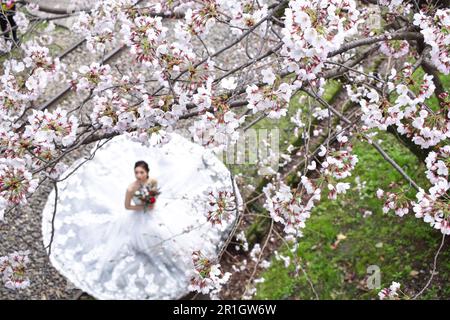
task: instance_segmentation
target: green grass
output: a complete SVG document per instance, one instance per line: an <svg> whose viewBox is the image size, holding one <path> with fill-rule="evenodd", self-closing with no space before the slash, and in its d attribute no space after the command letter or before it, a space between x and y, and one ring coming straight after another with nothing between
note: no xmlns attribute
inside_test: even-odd
<svg viewBox="0 0 450 320"><path fill-rule="evenodd" d="M381 271L381 287L387 286L394 280L406 285L409 292L417 292L424 281L416 286L417 278L428 279L429 266L440 242L441 234L411 214L402 218L391 213L383 214L381 209L383 204L375 195L376 189L381 188L390 190L389 185L394 182L394 188L409 189L400 175L370 146L365 142L356 141L354 150L360 159L351 178L353 189L335 201L328 200L325 195L308 220L298 249L295 253L301 260L316 291L321 299L370 299L377 298L378 289L369 290L366 285L367 269L370 265L378 265ZM302 271L296 273L293 265L286 269L281 261L272 259L272 266L261 274L266 281L258 285L256 299L311 299L315 297ZM382 132L378 137L383 140L382 146L407 173L422 186L427 186L423 165L391 135ZM440 284L450 278L449 252L444 250L439 259L439 275L422 298L450 298L450 288L440 288ZM367 183L360 191L355 187L355 178ZM346 236L336 247L332 247L340 233ZM373 215L363 219L363 213L367 210L373 211ZM426 271L415 278L412 272L421 270ZM285 247L279 250L287 256L290 251ZM414 196L415 192L411 190L408 195Z"/></svg>

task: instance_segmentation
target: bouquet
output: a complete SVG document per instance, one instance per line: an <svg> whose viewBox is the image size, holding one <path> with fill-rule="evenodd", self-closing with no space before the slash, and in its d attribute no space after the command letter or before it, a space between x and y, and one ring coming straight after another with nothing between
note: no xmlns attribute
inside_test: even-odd
<svg viewBox="0 0 450 320"><path fill-rule="evenodd" d="M135 196L139 199L144 206L144 212L149 207L155 203L157 197L160 193L159 189L146 184L147 185L144 185L135 192Z"/></svg>

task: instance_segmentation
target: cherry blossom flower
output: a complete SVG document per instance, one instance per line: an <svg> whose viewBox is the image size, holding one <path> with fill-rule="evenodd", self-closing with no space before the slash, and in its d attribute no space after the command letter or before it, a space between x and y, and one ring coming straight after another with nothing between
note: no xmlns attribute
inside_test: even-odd
<svg viewBox="0 0 450 320"><path fill-rule="evenodd" d="M115 28L116 22L120 21L124 25L130 23L132 12L125 9L137 3L135 0L123 0L117 1L101 0L94 3L89 13L85 12L80 12L75 20L72 30L86 38L87 48L92 52L104 51L107 45L114 42L116 33Z"/></svg>
<svg viewBox="0 0 450 320"><path fill-rule="evenodd" d="M369 210L365 210L363 214L363 218L367 218L373 215L373 212Z"/></svg>
<svg viewBox="0 0 450 320"><path fill-rule="evenodd" d="M138 142L145 146L162 146L170 141L170 137L169 132L159 127L148 129L138 129L130 133L126 132L124 134L129 137L133 141Z"/></svg>
<svg viewBox="0 0 450 320"><path fill-rule="evenodd" d="M283 43L282 54L287 57L285 63L288 67L288 70L294 72L299 76L300 80L313 80L317 78L317 74L322 70L324 61L330 51L338 48L343 42L345 38L355 33L357 25L359 24L359 12L356 8L356 4L353 0L345 1L336 1L332 0L324 2L319 0L308 1L304 0L289 1L289 6L285 12L285 27L282 31L283 37Z"/></svg>
<svg viewBox="0 0 450 320"><path fill-rule="evenodd" d="M233 34L238 36L242 34L242 32L251 27L252 27L266 16L268 12L268 7L266 3L268 1L260 1L257 5L254 1L248 0L234 1L218 0L217 2L220 6L222 12L228 12L231 17L230 21L231 31ZM259 34L263 35L264 31L267 26L267 22L263 22L255 31Z"/></svg>
<svg viewBox="0 0 450 320"><path fill-rule="evenodd" d="M126 43L131 49L131 53L135 55L137 60L148 66L156 65L158 47L163 44L165 44L165 36L167 28L162 25L162 17L137 16L133 21L132 24L124 24L121 31L124 37Z"/></svg>
<svg viewBox="0 0 450 320"><path fill-rule="evenodd" d="M55 111L51 112L47 110L42 111L40 110L33 110L33 114L28 117L29 125L26 126L25 133L28 135L33 136L33 140L38 144L47 143L52 143L60 144L63 146L67 146L75 141L78 125L78 120L74 114L67 117L68 112L58 107Z"/></svg>
<svg viewBox="0 0 450 320"><path fill-rule="evenodd" d="M64 68L64 65L60 63L59 58L54 58L50 56L49 50L47 47L43 47L34 41L29 41L22 44L21 47L23 49L25 56L22 61L26 68L30 69L30 76L26 80L25 85L28 90L26 98L35 100L43 91L51 81L55 80L59 74Z"/></svg>
<svg viewBox="0 0 450 320"><path fill-rule="evenodd" d="M421 218L432 227L439 230L446 235L450 234L450 216L448 215L450 204L446 199L442 198L450 187L447 180L440 178L431 189L430 187L429 193L425 193L422 189L416 195L417 201L413 203L413 210L417 218Z"/></svg>
<svg viewBox="0 0 450 320"><path fill-rule="evenodd" d="M275 81L276 77L272 69L270 68L260 71L263 76L263 82L269 85L273 85Z"/></svg>
<svg viewBox="0 0 450 320"><path fill-rule="evenodd" d="M191 33L196 35L205 34L205 36L214 25L216 21L216 17L219 16L217 4L215 0L204 0L202 6L195 10L189 8L186 12L185 17L186 24L187 24Z"/></svg>
<svg viewBox="0 0 450 320"><path fill-rule="evenodd" d="M193 102L198 106L199 110L203 110L208 109L211 107L212 103L212 98L213 94L212 89L212 85L213 79L209 77L206 83L206 84L198 88L197 93L193 95Z"/></svg>
<svg viewBox="0 0 450 320"><path fill-rule="evenodd" d="M379 188L378 190L377 188L376 194L377 198L381 199L384 195L384 190L383 190Z"/></svg>
<svg viewBox="0 0 450 320"><path fill-rule="evenodd" d="M397 300L398 298L398 291L400 288L400 283L393 281L391 285L387 288L382 289L378 294L380 300L384 300L386 299L393 300Z"/></svg>
<svg viewBox="0 0 450 320"><path fill-rule="evenodd" d="M264 194L266 195L266 201L263 207L268 210L270 215L275 221L284 225L284 231L288 234L292 234L298 237L303 236L301 231L305 226L305 222L310 216L311 211L314 206L314 202L320 200L320 189L315 189L311 192L312 194L304 205L299 195L294 195L291 191L290 187L281 181L280 181L277 186L271 183L267 184L263 189ZM308 188L312 188L309 185Z"/></svg>
<svg viewBox="0 0 450 320"><path fill-rule="evenodd" d="M388 7L391 11L398 10L401 6L405 5L405 4L403 0L379 0L379 3L384 6ZM406 4L406 6L409 6L409 4Z"/></svg>
<svg viewBox="0 0 450 320"><path fill-rule="evenodd" d="M216 107L219 112L215 114L207 112L200 116L189 128L194 141L213 150L213 151L218 152L225 150L229 145L233 145L239 139L239 133L238 129L245 119L245 117L239 117L232 111L229 108L226 104L218 103Z"/></svg>
<svg viewBox="0 0 450 320"><path fill-rule="evenodd" d="M243 251L248 251L248 249L249 245L244 231L242 230L236 234L235 238L237 243L240 243L234 247L237 251L241 249L241 247Z"/></svg>
<svg viewBox="0 0 450 320"><path fill-rule="evenodd" d="M340 182L335 185L329 184L328 185L329 192L328 194L328 198L331 199L337 199L337 194L341 194L341 193L345 194L346 192L350 187L350 183L346 183Z"/></svg>
<svg viewBox="0 0 450 320"><path fill-rule="evenodd" d="M405 40L388 40L390 41L385 41L381 43L380 47L380 51L387 56L397 59L409 53L409 43Z"/></svg>
<svg viewBox="0 0 450 320"><path fill-rule="evenodd" d="M383 195L386 199L382 211L387 214L390 210L394 211L396 215L402 217L409 212L410 208L410 203L406 197L403 194L399 193L390 192L387 192Z"/></svg>
<svg viewBox="0 0 450 320"><path fill-rule="evenodd" d="M432 63L436 66L439 71L445 74L450 74L450 57L448 54L448 45L450 41L450 34L448 34L448 29L450 26L450 9L437 9L433 16L427 14L423 11L414 14L414 25L419 26L424 37L424 41L431 47L431 52L430 54Z"/></svg>
<svg viewBox="0 0 450 320"><path fill-rule="evenodd" d="M89 66L84 65L80 67L78 73L73 72L71 83L72 87L78 92L89 91L89 90L100 91L106 89L112 85L112 76L110 73L111 69L109 65L101 65L98 63L94 62Z"/></svg>
<svg viewBox="0 0 450 320"><path fill-rule="evenodd" d="M24 160L19 158L0 158L0 198L4 200L3 203L9 205L26 204L27 200L26 196L34 191L38 184L38 180L33 178L31 172L28 171ZM2 207L0 211L4 211L5 207Z"/></svg>
<svg viewBox="0 0 450 320"><path fill-rule="evenodd" d="M292 261L289 255L285 256L285 255L279 253L277 250L275 250L274 255L276 260L281 261L283 261L285 267L287 268L291 265Z"/></svg>
<svg viewBox="0 0 450 320"><path fill-rule="evenodd" d="M275 90L271 87L267 87L259 88L255 85L249 86L246 90L248 101L248 108L252 110L253 113L264 111L268 111L268 117L274 119L278 119L283 116L287 115L287 108L292 94L292 90L290 85L286 83L283 83L279 85L278 89Z"/></svg>
<svg viewBox="0 0 450 320"><path fill-rule="evenodd" d="M20 11L17 11L14 16L13 18L16 23L18 27L18 31L23 34L26 33L27 30L30 22L24 13Z"/></svg>
<svg viewBox="0 0 450 320"><path fill-rule="evenodd" d="M305 127L305 124L302 118L303 111L300 108L296 111L295 115L290 118L290 121L295 124L294 134L297 138L299 136L300 132L301 129Z"/></svg>
<svg viewBox="0 0 450 320"><path fill-rule="evenodd" d="M236 79L233 77L223 79L220 83L222 88L223 88L227 90L234 90L237 86Z"/></svg>
<svg viewBox="0 0 450 320"><path fill-rule="evenodd" d="M337 179L343 179L347 177L351 176L351 172L355 166L358 161L358 157L354 154L351 153L352 149L350 145L342 149L330 152L321 165L321 173L327 176Z"/></svg>
<svg viewBox="0 0 450 320"><path fill-rule="evenodd" d="M229 279L232 274L228 272L222 273L220 264L215 263L210 259L204 255L201 251L194 251L192 254L192 259L194 266L194 275L191 279L188 289L192 291L196 291L200 293L207 294L213 291L217 291L221 289L222 285L226 283Z"/></svg>
<svg viewBox="0 0 450 320"><path fill-rule="evenodd" d="M26 268L30 261L28 256L30 252L28 251L16 251L8 255L0 257L0 275L2 275L2 279L6 288L13 290L20 289L24 289L30 285L30 281L26 274Z"/></svg>
<svg viewBox="0 0 450 320"><path fill-rule="evenodd" d="M435 85L433 81L433 76L426 74L425 74L423 78L423 81L420 86L420 91L418 97L418 98L420 102L424 102L425 100L426 99L431 97L435 90Z"/></svg>
<svg viewBox="0 0 450 320"><path fill-rule="evenodd" d="M259 243L256 243L253 247L249 254L250 257L252 261L257 262L259 261L259 257L261 253L262 252L261 247Z"/></svg>
<svg viewBox="0 0 450 320"><path fill-rule="evenodd" d="M58 162L54 167L50 167L50 168L46 170L46 175L52 179L57 180L60 176L63 173L68 169L68 165L65 164L61 162Z"/></svg>
<svg viewBox="0 0 450 320"><path fill-rule="evenodd" d="M205 215L208 221L213 225L222 225L222 222L230 221L232 217L232 213L236 210L236 204L234 195L233 191L225 188L215 188L211 187L204 191L205 198L203 201L206 205Z"/></svg>
<svg viewBox="0 0 450 320"><path fill-rule="evenodd" d="M128 104L127 100L114 93L110 90L106 90L103 95L96 95L93 99L94 108L90 116L93 124L97 127L103 128L104 132L123 132L130 127L132 123L136 121L136 117L128 111Z"/></svg>
<svg viewBox="0 0 450 320"><path fill-rule="evenodd" d="M362 119L368 128L377 128L385 131L390 126L395 126L397 132L409 138L416 144L424 148L428 148L436 145L450 136L450 122L446 113L442 111L435 112L431 110L424 105L425 101L435 92L435 85L433 81L433 76L426 74L423 77L418 94L415 94L408 86L404 84L413 81L409 63L405 64L402 75L394 72L392 78L395 82L389 83L387 90L398 95L393 103L385 98L379 96L378 92L373 89L369 90L363 89L356 93L347 88L353 100L359 102L363 114Z"/></svg>
<svg viewBox="0 0 450 320"><path fill-rule="evenodd" d="M433 151L430 152L425 160L426 165L427 169L426 173L427 177L431 183L435 184L439 183L440 179L444 177L447 181L449 172L447 167L448 161L449 156L450 158L450 146L446 144L446 146L439 148L437 152Z"/></svg>

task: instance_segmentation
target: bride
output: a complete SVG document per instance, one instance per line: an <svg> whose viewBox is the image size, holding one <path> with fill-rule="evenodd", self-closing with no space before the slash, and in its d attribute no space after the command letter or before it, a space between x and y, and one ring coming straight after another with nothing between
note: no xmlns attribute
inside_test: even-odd
<svg viewBox="0 0 450 320"><path fill-rule="evenodd" d="M149 177L149 168L148 163L142 160L136 162L134 168L136 180L128 186L126 193L125 204L125 208L129 210L135 210L144 211L144 204L131 205L131 201L133 197L135 197L135 201L139 203L140 199L134 193L146 185L148 185L152 189L157 189L157 180ZM154 207L154 203L148 205L149 209Z"/></svg>
<svg viewBox="0 0 450 320"><path fill-rule="evenodd" d="M171 132L169 142L161 146L146 147L123 135L116 137L97 150L94 158L80 166L84 158L77 161L59 178L57 203L55 207L55 189L51 192L44 208L42 226L44 245L50 253L50 260L54 267L77 287L98 299L177 299L189 293L188 288L193 269L192 254L197 249L212 257L217 254L231 227L232 221L224 222L221 230L210 224L201 209L202 198L208 187L235 187L238 202L242 201L234 181L224 164L208 150L176 134ZM157 190L158 194L148 202L141 199L146 190ZM146 158L147 162L139 159Z"/></svg>

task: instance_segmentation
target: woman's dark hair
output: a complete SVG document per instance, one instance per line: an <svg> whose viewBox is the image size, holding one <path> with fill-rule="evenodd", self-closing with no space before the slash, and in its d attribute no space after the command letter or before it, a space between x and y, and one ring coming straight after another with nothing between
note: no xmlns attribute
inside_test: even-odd
<svg viewBox="0 0 450 320"><path fill-rule="evenodd" d="M147 173L147 177L148 177L149 169L148 163L142 160L135 162L134 170L135 169L138 167L140 167L144 169Z"/></svg>

